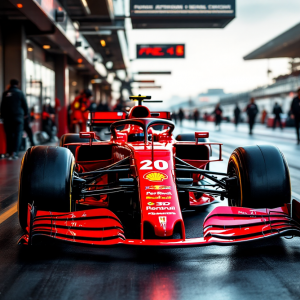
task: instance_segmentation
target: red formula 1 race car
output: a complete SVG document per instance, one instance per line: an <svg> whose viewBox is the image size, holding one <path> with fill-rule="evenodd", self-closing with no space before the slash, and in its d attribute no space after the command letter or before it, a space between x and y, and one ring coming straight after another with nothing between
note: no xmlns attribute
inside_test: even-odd
<svg viewBox="0 0 300 300"><path fill-rule="evenodd" d="M25 232L19 242L31 246L39 236L47 236L51 238L75 243L102 246L118 245L139 246L165 246L169 247L217 245L227 245L281 235L300 235L300 203L295 199L291 204L291 190L288 166L282 153L275 147L266 145L258 146L239 147L230 156L227 172L223 173L208 170L208 164L221 159L221 144L208 142L208 132L196 132L194 136L181 134L175 139L172 134L175 125L170 121L170 112L150 112L148 108L142 105L142 101L151 97L141 95L129 97L139 103L127 114L119 112L92 113L89 120L90 132L82 132L78 135L67 134L61 138L60 147L40 146L30 148L24 156L21 167L18 208L20 223ZM183 214L188 210L196 210L200 207L213 203L216 196L222 199L227 198L230 206L218 206L207 215L203 225L203 235L195 238L187 238L187 229L183 220ZM100 141L94 131L97 127L110 124L110 141ZM210 155L213 144L220 149L219 157L213 160Z"/></svg>

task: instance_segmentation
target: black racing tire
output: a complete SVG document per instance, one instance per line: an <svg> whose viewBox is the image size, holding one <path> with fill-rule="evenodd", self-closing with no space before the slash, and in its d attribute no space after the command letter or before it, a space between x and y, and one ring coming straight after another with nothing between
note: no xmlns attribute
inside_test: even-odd
<svg viewBox="0 0 300 300"><path fill-rule="evenodd" d="M188 133L186 134L181 134L177 135L175 139L178 141L191 141L195 142L195 134L193 133ZM209 139L207 138L198 138L198 142L209 142Z"/></svg>
<svg viewBox="0 0 300 300"><path fill-rule="evenodd" d="M60 147L48 146L36 146L28 149L23 157L21 166L19 182L18 211L20 225L25 231L27 224L27 216L28 204L34 203L38 210L42 210L58 212L68 212L72 211L75 205L72 201L71 197L72 193L72 184L75 160L73 155L69 149Z"/></svg>
<svg viewBox="0 0 300 300"><path fill-rule="evenodd" d="M235 188L233 195L234 196L227 200L230 206L234 206L254 208L272 208L284 206L285 203L290 203L291 197L291 188L289 170L287 163L284 156L280 150L276 147L268 145L256 145L254 146L240 147L234 150L229 159L227 172L230 177L237 176L238 180L238 187Z"/></svg>

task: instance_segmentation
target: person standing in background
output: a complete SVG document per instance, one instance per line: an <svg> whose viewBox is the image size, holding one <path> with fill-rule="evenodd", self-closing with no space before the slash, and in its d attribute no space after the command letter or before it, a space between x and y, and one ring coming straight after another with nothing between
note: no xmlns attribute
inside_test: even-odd
<svg viewBox="0 0 300 300"><path fill-rule="evenodd" d="M86 131L86 122L88 118L88 111L87 111L91 103L90 100L92 93L89 89L84 89L79 96L77 96L71 105L71 112L72 110L71 117L71 126L72 132L76 132L76 124L78 124L80 128L80 131Z"/></svg>
<svg viewBox="0 0 300 300"><path fill-rule="evenodd" d="M249 126L249 134L252 135L254 125L256 116L257 115L259 111L257 105L255 103L255 99L253 98L251 98L250 102L245 109L246 112L248 116Z"/></svg>
<svg viewBox="0 0 300 300"><path fill-rule="evenodd" d="M199 119L200 114L197 108L194 110L193 116L195 124L195 127L197 127L197 123Z"/></svg>
<svg viewBox="0 0 300 300"><path fill-rule="evenodd" d="M35 146L35 144L33 138L33 134L30 124L31 123L34 121L34 110L32 107L32 109L29 116L27 116L29 117L24 119L24 131L26 132L30 142L31 146L31 147Z"/></svg>
<svg viewBox="0 0 300 300"><path fill-rule="evenodd" d="M265 108L264 107L261 115L261 124L265 124L265 121L267 116L267 112Z"/></svg>
<svg viewBox="0 0 300 300"><path fill-rule="evenodd" d="M299 146L300 142L299 130L300 116L300 87L297 91L297 96L293 99L291 107L291 117L294 118L295 122L295 126L297 138L297 143Z"/></svg>
<svg viewBox="0 0 300 300"><path fill-rule="evenodd" d="M180 122L180 127L182 127L182 122L184 118L184 113L182 109L180 108L178 113L178 117Z"/></svg>
<svg viewBox="0 0 300 300"><path fill-rule="evenodd" d="M173 112L172 113L172 118L174 121L176 125L177 123L177 115L175 111Z"/></svg>
<svg viewBox="0 0 300 300"><path fill-rule="evenodd" d="M9 89L4 92L2 97L1 108L1 116L3 120L4 124L4 129L6 134L7 148L7 152L9 155L8 159L10 160L18 158L18 154L21 143L24 125L24 120L29 117L28 112L28 107L26 99L24 93L18 88L19 82L15 79L11 79Z"/></svg>
<svg viewBox="0 0 300 300"><path fill-rule="evenodd" d="M220 126L221 126L222 115L223 111L221 108L219 103L218 103L215 108L214 112L213 113L215 116L215 124L216 130L220 131L221 130Z"/></svg>
<svg viewBox="0 0 300 300"><path fill-rule="evenodd" d="M281 105L280 107L276 101L273 109L273 113L275 116L273 123L273 130L275 129L277 121L278 121L281 129L283 129L282 125L281 118L280 114L284 113L282 111Z"/></svg>
<svg viewBox="0 0 300 300"><path fill-rule="evenodd" d="M236 129L238 126L238 124L240 120L240 115L241 111L237 103L234 110L235 123Z"/></svg>

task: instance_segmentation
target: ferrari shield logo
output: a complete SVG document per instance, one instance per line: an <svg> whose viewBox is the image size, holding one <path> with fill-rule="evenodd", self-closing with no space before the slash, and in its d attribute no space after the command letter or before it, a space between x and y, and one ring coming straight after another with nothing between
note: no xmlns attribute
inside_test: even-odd
<svg viewBox="0 0 300 300"><path fill-rule="evenodd" d="M165 216L159 216L158 219L159 217L159 222L161 227L165 230L166 230L167 217Z"/></svg>
<svg viewBox="0 0 300 300"><path fill-rule="evenodd" d="M150 172L146 173L143 177L143 178L153 182L161 182L169 178L168 177L166 174L165 174L161 172Z"/></svg>

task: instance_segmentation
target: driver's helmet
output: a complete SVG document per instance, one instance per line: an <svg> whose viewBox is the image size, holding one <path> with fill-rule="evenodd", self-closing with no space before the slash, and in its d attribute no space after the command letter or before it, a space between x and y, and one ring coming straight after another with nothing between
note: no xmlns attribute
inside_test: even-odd
<svg viewBox="0 0 300 300"><path fill-rule="evenodd" d="M144 133L143 129L140 127L135 125L131 125L130 132L130 134L128 134L128 142L143 142L145 140Z"/></svg>

